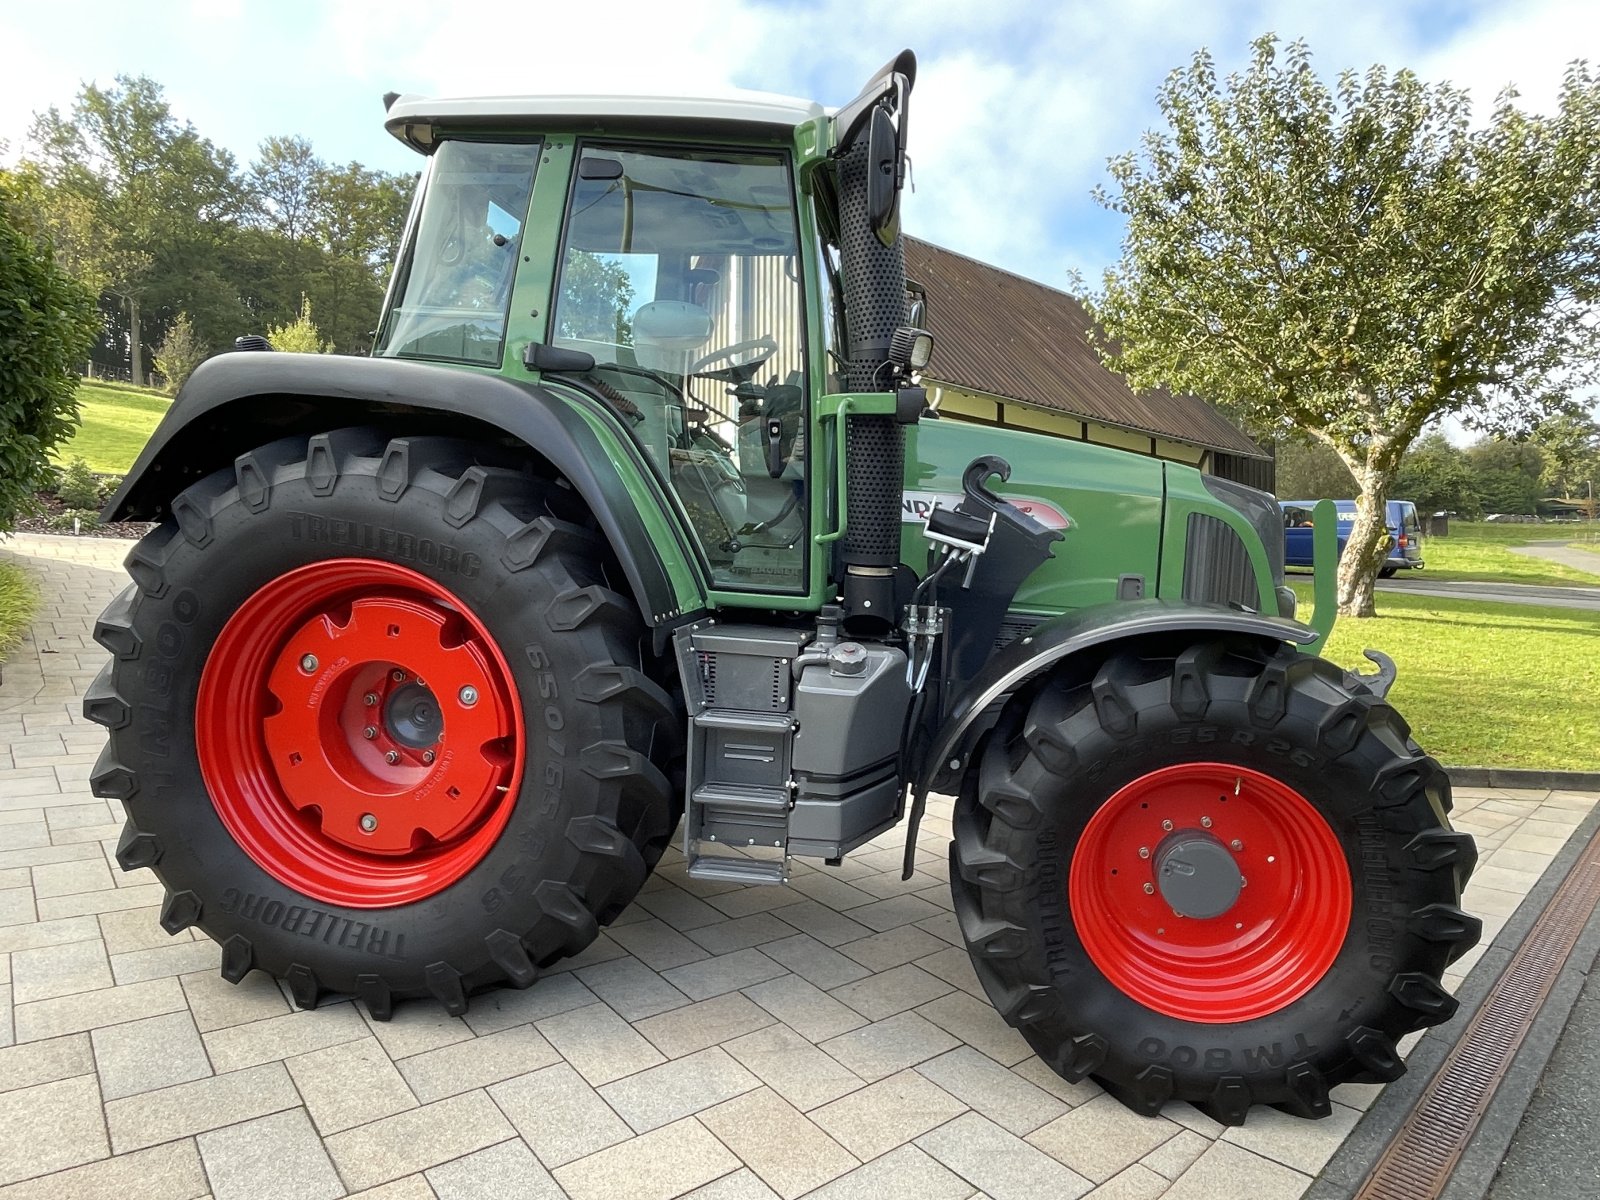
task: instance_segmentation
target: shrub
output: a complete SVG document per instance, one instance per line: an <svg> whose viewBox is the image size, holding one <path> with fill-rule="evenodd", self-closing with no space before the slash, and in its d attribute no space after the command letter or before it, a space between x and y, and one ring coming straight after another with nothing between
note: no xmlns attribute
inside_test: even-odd
<svg viewBox="0 0 1600 1200"><path fill-rule="evenodd" d="M0 530L10 529L19 515L33 507L34 493L50 484L50 453L69 438L77 423L75 365L85 357L95 329L96 307L91 293L56 267L48 240L25 225L20 208L13 200L6 174L0 171Z"/></svg>
<svg viewBox="0 0 1600 1200"><path fill-rule="evenodd" d="M82 458L76 456L61 472L55 491L56 496L70 509L97 509L101 502L100 482Z"/></svg>
<svg viewBox="0 0 1600 1200"><path fill-rule="evenodd" d="M74 533L100 526L98 510L73 508L47 518L46 524L49 531L61 533Z"/></svg>
<svg viewBox="0 0 1600 1200"><path fill-rule="evenodd" d="M322 342L320 333L312 319L312 310L309 298L302 294L300 309L296 320L281 326L269 326L266 337L276 351L296 353L330 353L333 348L333 342Z"/></svg>
<svg viewBox="0 0 1600 1200"><path fill-rule="evenodd" d="M209 348L198 336L188 315L181 312L173 321L154 357L155 367L165 379L167 392L176 393L194 370L208 356Z"/></svg>

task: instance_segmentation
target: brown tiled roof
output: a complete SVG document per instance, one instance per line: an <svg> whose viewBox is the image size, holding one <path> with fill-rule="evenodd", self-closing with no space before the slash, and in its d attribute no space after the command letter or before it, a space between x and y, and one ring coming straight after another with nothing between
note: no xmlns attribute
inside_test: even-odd
<svg viewBox="0 0 1600 1200"><path fill-rule="evenodd" d="M1084 307L1071 295L909 236L905 241L906 275L926 288L929 299L928 325L936 340L932 361L926 372L928 379L1045 409L1248 457L1270 456L1203 399L1156 390L1136 394L1121 376L1105 368L1086 338L1092 323Z"/></svg>

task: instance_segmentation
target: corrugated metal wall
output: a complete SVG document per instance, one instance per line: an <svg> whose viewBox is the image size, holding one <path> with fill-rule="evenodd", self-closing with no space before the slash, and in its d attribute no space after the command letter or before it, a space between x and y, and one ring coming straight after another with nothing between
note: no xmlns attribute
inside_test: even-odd
<svg viewBox="0 0 1600 1200"><path fill-rule="evenodd" d="M778 352L763 365L756 382L787 382L793 374L797 384L804 369L804 300L798 281L790 275L798 269L792 257L777 255L755 256L721 255L699 257L695 267L718 271L719 282L706 288L700 301L713 315L713 329L707 352L770 335L778 344ZM736 419L736 401L721 391L710 395L710 389L699 389L701 399L714 404L725 417Z"/></svg>

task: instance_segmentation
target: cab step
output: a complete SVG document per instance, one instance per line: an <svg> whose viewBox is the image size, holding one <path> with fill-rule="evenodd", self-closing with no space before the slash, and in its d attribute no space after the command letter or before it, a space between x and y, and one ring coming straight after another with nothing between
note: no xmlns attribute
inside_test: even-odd
<svg viewBox="0 0 1600 1200"><path fill-rule="evenodd" d="M782 884L788 881L788 860L759 860L729 856L696 855L689 861L687 872L690 878L708 882L720 882L744 884Z"/></svg>

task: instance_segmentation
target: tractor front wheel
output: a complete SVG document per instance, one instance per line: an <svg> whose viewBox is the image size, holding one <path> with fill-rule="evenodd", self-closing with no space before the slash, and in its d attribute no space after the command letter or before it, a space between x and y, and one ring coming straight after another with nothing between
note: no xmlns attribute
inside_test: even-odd
<svg viewBox="0 0 1600 1200"><path fill-rule="evenodd" d="M1481 924L1459 908L1460 891L1476 859L1472 839L1448 829L1449 781L1443 770L1417 747L1396 711L1334 665L1289 649L1244 642L1138 647L1078 675L1057 676L1005 714L986 745L956 809L951 875L956 911L979 976L995 1005L1053 1068L1070 1080L1093 1076L1126 1105L1152 1115L1170 1100L1190 1101L1223 1124L1239 1124L1253 1104L1270 1104L1310 1118L1329 1114L1329 1089L1342 1082L1392 1080L1405 1069L1396 1044L1405 1034L1450 1018L1457 1004L1439 981L1445 967L1477 941Z"/></svg>
<svg viewBox="0 0 1600 1200"><path fill-rule="evenodd" d="M85 713L112 731L91 783L96 795L123 800L129 818L117 854L124 869L151 868L168 889L160 920L170 933L196 925L221 944L221 974L236 983L253 968L283 980L303 1008L331 995L356 995L382 1020L401 998L431 996L458 1014L474 989L505 982L526 988L545 964L583 949L633 897L665 846L677 813L668 774L678 738L675 703L641 661L642 623L631 601L608 586L608 549L561 488L496 462L494 453L449 439L385 439L368 430L346 430L266 445L179 495L170 520L141 541L127 560L134 582L101 616L95 636L114 656L86 695Z"/></svg>

